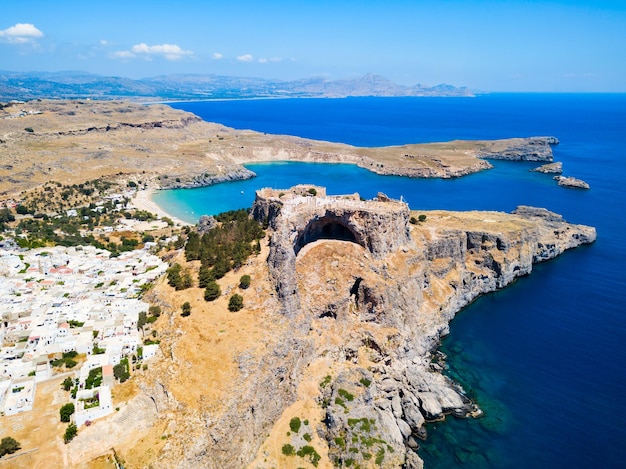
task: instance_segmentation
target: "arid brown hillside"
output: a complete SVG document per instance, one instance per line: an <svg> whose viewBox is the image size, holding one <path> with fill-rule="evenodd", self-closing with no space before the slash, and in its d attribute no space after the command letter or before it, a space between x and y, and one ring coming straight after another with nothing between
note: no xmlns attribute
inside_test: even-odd
<svg viewBox="0 0 626 469"><path fill-rule="evenodd" d="M348 145L310 140L295 137L268 135L251 131L241 131L202 121L199 117L161 104L147 105L117 101L64 101L39 100L3 107L0 111L0 196L12 195L50 181L75 184L105 176L122 174L157 187L195 187L231 179L239 179L253 176L240 165L250 162L290 160L296 161L353 163L381 174L396 174L414 177L458 177L492 167L484 158L526 159L552 162L551 144L557 143L556 139L546 138L514 139L491 141L467 141L372 148L359 148Z"/></svg>

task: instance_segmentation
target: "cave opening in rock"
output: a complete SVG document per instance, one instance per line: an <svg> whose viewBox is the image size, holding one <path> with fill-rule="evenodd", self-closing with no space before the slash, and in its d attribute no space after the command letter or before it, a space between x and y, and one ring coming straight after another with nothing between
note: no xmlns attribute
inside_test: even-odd
<svg viewBox="0 0 626 469"><path fill-rule="evenodd" d="M298 237L294 247L296 254L307 244L314 242L321 239L329 239L352 242L358 244L363 245L363 244L352 229L337 219L325 217L310 222Z"/></svg>

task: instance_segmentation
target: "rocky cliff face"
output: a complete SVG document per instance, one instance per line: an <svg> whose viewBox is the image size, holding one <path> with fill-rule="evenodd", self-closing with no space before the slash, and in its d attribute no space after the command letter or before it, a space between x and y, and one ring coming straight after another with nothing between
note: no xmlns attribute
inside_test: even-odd
<svg viewBox="0 0 626 469"><path fill-rule="evenodd" d="M478 158L496 159L518 161L546 161L551 162L553 158L551 146L559 144L559 140L554 137L531 137L516 145L512 145L506 149L495 151L487 148L479 150L477 154Z"/></svg>
<svg viewBox="0 0 626 469"><path fill-rule="evenodd" d="M125 436L131 428L160 442L153 455L140 463L169 468L196 468L345 467L422 468L417 450L420 440L427 437L423 423L451 414L460 417L478 416L481 412L460 387L446 377L435 351L453 316L476 297L506 286L518 277L532 273L533 263L551 259L566 250L596 240L594 228L569 224L558 215L541 208L521 207L514 213L425 211L426 220L409 224L411 214L405 205L379 197L380 201L364 203L355 195L329 201L322 191L314 197L308 187L293 195L260 197L253 213L268 224L268 245L244 268L253 276L253 291L244 292L246 308L233 314L226 309L227 299L242 272L232 273L220 280L226 295L211 304L186 292L170 292L159 331L163 356L138 383L140 395L111 418L111 428L125 427ZM96 438L99 425L82 430L71 448L76 455L94 454L89 442ZM130 436L122 441L105 440L128 460L137 451ZM193 315L182 319L175 308L184 301L192 301Z"/></svg>
<svg viewBox="0 0 626 469"><path fill-rule="evenodd" d="M273 235L269 266L274 276L279 297L288 299L289 315L302 319L309 327L302 328L315 345L314 363L330 360L326 373L317 375L318 395L314 398L322 415L314 425L320 439L318 453L327 455L329 463L336 465L358 464L362 467L423 467L416 451L419 439L425 437L424 422L439 419L448 414L463 416L479 415L480 411L465 395L463 391L440 373L441 368L431 358L441 336L448 332L448 323L459 310L478 296L504 287L520 276L530 274L533 263L553 258L567 249L596 240L594 228L567 224L560 216L542 209L521 207L512 215L488 212L460 213L430 212L425 221L411 227L411 241L381 256L357 242L318 240L306 245L297 255L282 255L294 252L290 237ZM267 464L260 464L258 456L253 467L270 467L278 462L288 464L290 459L272 452L264 445ZM295 269L297 280L286 285L280 274ZM282 439L297 448L298 440L291 437ZM274 226L285 223L275 219Z"/></svg>

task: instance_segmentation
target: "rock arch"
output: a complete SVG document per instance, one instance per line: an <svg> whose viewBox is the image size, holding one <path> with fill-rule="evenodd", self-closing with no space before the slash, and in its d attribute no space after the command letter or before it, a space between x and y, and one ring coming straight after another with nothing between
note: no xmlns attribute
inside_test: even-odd
<svg viewBox="0 0 626 469"><path fill-rule="evenodd" d="M316 218L309 221L296 238L294 245L294 253L297 254L305 245L321 239L329 239L352 242L360 245L366 248L364 237L354 228L340 218L331 215L327 215L320 218Z"/></svg>
<svg viewBox="0 0 626 469"><path fill-rule="evenodd" d="M269 251L267 261L284 314L295 317L300 310L298 288L296 277L296 257L303 247L312 242L322 239L328 239L352 242L361 246L367 251L366 255L376 259L380 259L410 243L409 210L407 203L390 199L380 193L375 200L362 200L358 194L338 196L327 196L325 188L316 186L302 185L290 189L280 190L268 188L258 190L251 214L254 219L264 224L270 230Z"/></svg>

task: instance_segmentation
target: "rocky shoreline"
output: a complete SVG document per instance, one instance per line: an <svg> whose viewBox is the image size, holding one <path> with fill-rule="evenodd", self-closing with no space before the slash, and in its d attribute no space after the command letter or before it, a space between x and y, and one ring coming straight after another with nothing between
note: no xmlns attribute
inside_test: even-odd
<svg viewBox="0 0 626 469"><path fill-rule="evenodd" d="M427 211L423 222L411 223L407 207L395 201L361 202L356 196L328 199L319 187L315 198L304 195L309 192L305 187L291 197L281 190L258 195L252 212L269 225L270 238L267 265L275 293L271 303L279 306L272 315L271 343L259 355L242 357L239 366L247 376L237 383L238 395L223 405L229 410L204 419L185 413L186 429L195 426L192 446L183 453L172 451L158 456L161 467L240 467L269 468L290 464L282 449L286 444L296 449L309 445L328 464L339 466L348 462L370 468L376 454L376 467L424 467L416 450L426 434L424 423L449 416L478 417L481 412L460 387L441 374L441 361L433 356L454 315L478 296L504 287L520 276L531 274L533 263L549 260L568 249L596 240L594 228L568 224L560 216L544 209L520 207L513 213ZM173 402L162 393L168 386L145 388L148 395L166 409ZM292 420L305 421L311 444L286 424ZM344 241L323 238L326 232L335 233Z"/></svg>
<svg viewBox="0 0 626 469"><path fill-rule="evenodd" d="M139 394L106 423L116 430L100 436L98 427L86 429L72 443L71 464L80 465L94 455L94 438L110 448L121 444L116 435L150 428L167 439L162 450L152 456L154 465L171 468L280 467L294 465L288 446L313 460L316 453L326 467L348 465L418 468L424 466L415 449L426 435L424 424L447 416L478 417L481 412L460 387L444 376L435 352L454 315L478 296L502 288L532 271L532 264L554 258L567 249L595 241L594 228L566 223L560 216L544 209L521 207L512 214L492 212L410 212L406 204L380 196L374 201L361 201L357 194L334 198L325 197L324 188L306 187L258 194L252 214L269 228L262 254L244 267L254 272L254 292L247 298L249 310L225 315L204 300L170 291L164 283L156 288L176 301L160 300L165 309L160 362L134 384ZM356 164L373 172L414 177L455 178L492 167L486 159L551 162L554 137L440 143L367 148L230 129L164 106L142 107L120 102L44 102L28 104L42 111L10 122L1 142L0 193L11 193L54 178L72 184L93 177L112 177L129 186L166 189L203 186L255 176L242 164L263 161L301 161ZM177 305L191 300L195 313L182 325ZM221 280L227 293L236 288L238 273ZM290 422L302 421L303 431L294 431ZM192 321L198 321L195 329L183 329Z"/></svg>
<svg viewBox="0 0 626 469"><path fill-rule="evenodd" d="M3 133L0 142L0 195L10 196L36 187L49 181L62 181L67 184L78 184L98 178L123 178L155 188L187 188L198 187L254 176L242 165L257 162L292 161L354 164L379 174L429 178L455 178L492 168L487 159L502 159L518 161L552 161L552 146L559 143L555 137L514 138L488 141L457 141L370 148L307 139L231 129L218 124L205 122L195 115L160 104L148 105L119 101L70 101L39 100L6 107L0 110Z"/></svg>

